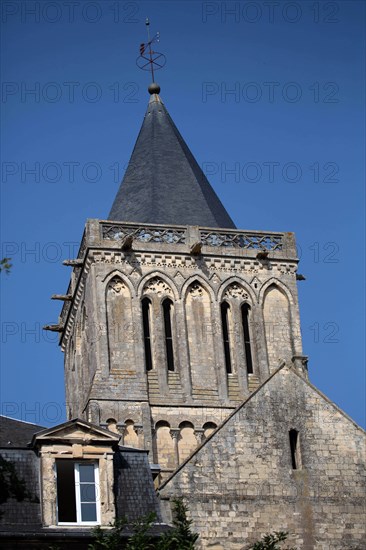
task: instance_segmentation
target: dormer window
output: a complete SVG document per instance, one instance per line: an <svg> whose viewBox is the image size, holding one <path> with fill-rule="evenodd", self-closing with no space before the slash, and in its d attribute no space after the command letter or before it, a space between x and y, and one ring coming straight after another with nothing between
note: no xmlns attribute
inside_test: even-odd
<svg viewBox="0 0 366 550"><path fill-rule="evenodd" d="M58 459L56 462L57 486L57 510L58 524L73 524L94 525L100 523L100 512L98 490L99 482L98 484L99 472L97 463L86 461L76 461L68 459Z"/></svg>
<svg viewBox="0 0 366 550"><path fill-rule="evenodd" d="M41 491L42 520L44 527L53 527L57 525L67 526L71 528L78 526L109 525L115 519L114 496L114 473L113 456L120 439L120 434L114 432L80 419L75 419L55 427L44 430L35 434L33 444L40 456L42 476Z"/></svg>

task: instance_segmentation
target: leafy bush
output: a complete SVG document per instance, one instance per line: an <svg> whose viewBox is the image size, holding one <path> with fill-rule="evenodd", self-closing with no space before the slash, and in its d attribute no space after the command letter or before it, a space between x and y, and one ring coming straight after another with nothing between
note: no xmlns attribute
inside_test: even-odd
<svg viewBox="0 0 366 550"><path fill-rule="evenodd" d="M95 543L89 545L89 550L119 550L124 547L128 550L194 550L195 543L198 538L198 534L192 533L191 528L192 520L187 520L187 508L182 499L175 499L173 502L173 527L168 533L162 534L154 543L149 531L156 520L156 513L151 513L132 524L132 534L128 537L126 546L123 546L122 535L126 533L128 525L126 518L117 519L111 525L112 529L108 530L103 529L99 526L94 529Z"/></svg>
<svg viewBox="0 0 366 550"><path fill-rule="evenodd" d="M292 548L288 547L284 548L282 545L278 545L279 542L283 542L288 538L288 533L283 531L277 532L276 531L272 534L268 534L263 536L261 540L256 542L253 546L250 547L250 550L296 550L296 548Z"/></svg>

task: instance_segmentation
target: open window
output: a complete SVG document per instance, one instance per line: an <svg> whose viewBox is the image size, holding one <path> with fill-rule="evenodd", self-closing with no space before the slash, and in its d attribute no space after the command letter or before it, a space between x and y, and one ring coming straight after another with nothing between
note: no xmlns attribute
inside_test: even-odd
<svg viewBox="0 0 366 550"><path fill-rule="evenodd" d="M244 341L244 345L246 364L248 374L253 374L253 366L251 344L250 331L249 324L250 310L250 306L246 303L244 303L241 308L242 320L243 331Z"/></svg>
<svg viewBox="0 0 366 550"><path fill-rule="evenodd" d="M42 430L34 435L33 444L39 453L41 463L42 479L41 489L42 521L45 527L53 527L58 524L65 525L72 527L99 525L108 526L115 518L114 493L114 474L113 457L120 440L120 434L80 419L74 419L54 427ZM107 422L115 424L115 419L111 418ZM104 483L100 484L99 479L104 479Z"/></svg>
<svg viewBox="0 0 366 550"><path fill-rule="evenodd" d="M162 305L163 309L164 324L165 342L166 351L167 365L169 371L175 371L174 364L173 337L172 330L172 322L173 302L168 298L164 300Z"/></svg>
<svg viewBox="0 0 366 550"><path fill-rule="evenodd" d="M289 437L291 457L292 469L296 470L301 468L301 459L299 443L299 433L296 429L291 429L289 432Z"/></svg>
<svg viewBox="0 0 366 550"><path fill-rule="evenodd" d="M98 488L99 486L99 478L98 463L87 461L76 461L68 459L60 459L56 461L57 487L57 498L58 524L71 524L94 525L100 523L100 512Z"/></svg>
<svg viewBox="0 0 366 550"><path fill-rule="evenodd" d="M151 303L148 298L144 298L142 301L143 330L144 338L145 360L146 370L148 371L152 370L153 366L152 360L151 341L150 319L151 311Z"/></svg>
<svg viewBox="0 0 366 550"><path fill-rule="evenodd" d="M226 370L227 374L232 374L232 368L230 347L229 332L230 332L229 327L229 316L230 306L226 301L221 304L221 311L222 329L223 337L224 351Z"/></svg>

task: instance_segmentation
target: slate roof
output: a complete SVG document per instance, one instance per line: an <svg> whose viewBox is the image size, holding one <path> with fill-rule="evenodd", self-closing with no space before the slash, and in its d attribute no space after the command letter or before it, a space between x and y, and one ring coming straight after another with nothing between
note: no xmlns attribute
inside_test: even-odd
<svg viewBox="0 0 366 550"><path fill-rule="evenodd" d="M235 225L211 186L178 130L159 96L153 93L150 99L143 123L124 177L113 204L108 220L174 225L197 225L209 227L235 228Z"/></svg>
<svg viewBox="0 0 366 550"><path fill-rule="evenodd" d="M116 501L116 509L118 517L125 517L131 522L135 521L151 512L155 512L157 517L158 522L162 521L157 496L154 487L150 465L148 461L148 452L139 449L120 447L118 452L114 453L114 486Z"/></svg>
<svg viewBox="0 0 366 550"><path fill-rule="evenodd" d="M45 429L45 427L11 418L4 416L0 416L0 448L26 448L31 441L34 433L38 432Z"/></svg>
<svg viewBox="0 0 366 550"><path fill-rule="evenodd" d="M43 528L41 520L40 487L40 460L34 446L36 442L34 435L56 437L59 432L66 428L79 424L99 433L115 437L115 433L80 419L74 419L53 427L48 428L0 415L0 457L4 460L12 463L20 480L24 481L29 496L20 501L10 498L1 503L0 518L0 547L9 550L17 547L29 550L29 543L33 547L48 550L50 543L69 550L75 548L82 550L89 548L88 544L94 540L91 533L94 528L77 525L71 529L60 526ZM161 516L146 450L121 446L115 449L114 460L114 487L117 515L126 517L130 524L153 510L157 516L157 521L151 526L149 533L154 539L171 528L161 521ZM132 532L130 526L122 536L125 540Z"/></svg>

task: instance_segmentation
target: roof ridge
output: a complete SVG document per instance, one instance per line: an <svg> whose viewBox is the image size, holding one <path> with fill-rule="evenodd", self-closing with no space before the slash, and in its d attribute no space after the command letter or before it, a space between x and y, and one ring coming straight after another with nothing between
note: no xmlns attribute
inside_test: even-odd
<svg viewBox="0 0 366 550"><path fill-rule="evenodd" d="M22 423L30 425L39 427L43 427L42 425L27 421L21 420L16 418L10 417L6 415L0 414L0 419L3 418L9 419L18 422L22 422Z"/></svg>

